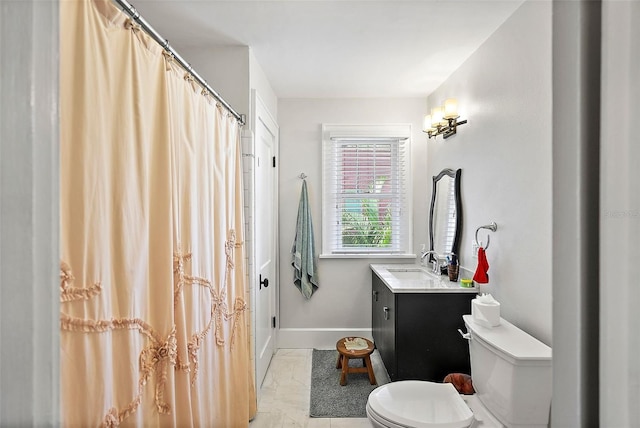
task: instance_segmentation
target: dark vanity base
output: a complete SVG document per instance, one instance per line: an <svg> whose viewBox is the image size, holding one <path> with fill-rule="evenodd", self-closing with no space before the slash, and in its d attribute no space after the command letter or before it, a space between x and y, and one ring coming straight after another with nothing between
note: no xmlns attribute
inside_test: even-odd
<svg viewBox="0 0 640 428"><path fill-rule="evenodd" d="M459 334L458 329L465 331L462 315L471 313L471 301L476 295L472 293L393 293L374 272L372 278L373 295L372 308L372 325L374 341L392 381L412 379L441 382L448 373L470 373L468 342Z"/></svg>

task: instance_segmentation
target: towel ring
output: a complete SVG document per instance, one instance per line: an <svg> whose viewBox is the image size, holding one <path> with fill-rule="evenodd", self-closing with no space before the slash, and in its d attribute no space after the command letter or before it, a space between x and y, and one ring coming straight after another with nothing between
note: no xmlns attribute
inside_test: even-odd
<svg viewBox="0 0 640 428"><path fill-rule="evenodd" d="M497 231L497 226L496 222L492 222L491 224L481 226L476 229L475 235L475 239L476 243L479 243L478 237L478 233L480 229L486 229L490 230L494 232ZM487 242L485 247L484 248L485 250L488 249L490 241L490 236L488 233L487 238Z"/></svg>

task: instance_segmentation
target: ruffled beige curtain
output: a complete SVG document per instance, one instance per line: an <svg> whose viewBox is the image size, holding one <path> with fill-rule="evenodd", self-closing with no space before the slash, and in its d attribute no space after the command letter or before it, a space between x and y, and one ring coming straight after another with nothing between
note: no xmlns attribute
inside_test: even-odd
<svg viewBox="0 0 640 428"><path fill-rule="evenodd" d="M68 0L61 2L61 323L61 368L62 416L65 427L107 426L244 427L256 411L247 301L243 235L240 130L237 121L205 94L161 48L107 0Z"/></svg>

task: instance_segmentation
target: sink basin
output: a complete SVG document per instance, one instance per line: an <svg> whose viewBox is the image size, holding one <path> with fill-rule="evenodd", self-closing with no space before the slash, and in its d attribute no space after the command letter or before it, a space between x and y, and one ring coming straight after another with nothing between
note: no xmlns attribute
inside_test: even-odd
<svg viewBox="0 0 640 428"><path fill-rule="evenodd" d="M394 277L399 280L427 281L432 281L435 279L440 279L439 277L424 270L420 269L388 269L388 272Z"/></svg>

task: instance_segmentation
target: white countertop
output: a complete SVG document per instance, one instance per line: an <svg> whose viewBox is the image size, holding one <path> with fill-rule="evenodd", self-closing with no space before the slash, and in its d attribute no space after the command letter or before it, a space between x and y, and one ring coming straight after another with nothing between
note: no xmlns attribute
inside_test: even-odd
<svg viewBox="0 0 640 428"><path fill-rule="evenodd" d="M447 275L438 275L431 273L429 269L418 264L370 264L371 270L379 276L392 293L478 293L478 288L474 287L467 288L460 285L460 282L451 282Z"/></svg>

